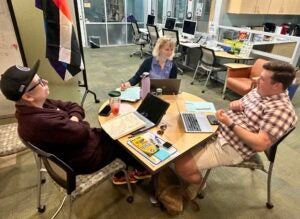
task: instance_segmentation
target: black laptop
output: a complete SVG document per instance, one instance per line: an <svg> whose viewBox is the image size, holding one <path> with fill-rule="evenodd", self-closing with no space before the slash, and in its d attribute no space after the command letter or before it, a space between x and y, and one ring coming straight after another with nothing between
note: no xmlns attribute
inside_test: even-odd
<svg viewBox="0 0 300 219"><path fill-rule="evenodd" d="M162 94L167 95L173 95L173 94L177 95L179 92L180 87L181 79L151 79L150 82L150 88L152 92L155 92L157 88L161 88L162 90Z"/></svg>
<svg viewBox="0 0 300 219"><path fill-rule="evenodd" d="M141 104L138 108L134 113L141 119L146 123L146 126L132 133L133 135L147 130L159 124L159 123L166 112L170 104L164 100L158 97L153 95L149 92L148 94L144 99Z"/></svg>

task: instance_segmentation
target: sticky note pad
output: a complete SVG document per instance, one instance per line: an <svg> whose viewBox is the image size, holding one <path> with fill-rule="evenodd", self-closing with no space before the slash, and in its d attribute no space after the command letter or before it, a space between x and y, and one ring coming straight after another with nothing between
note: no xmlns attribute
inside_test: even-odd
<svg viewBox="0 0 300 219"><path fill-rule="evenodd" d="M166 150L162 149L161 149L152 156L155 156L156 157L162 161L168 158L170 155Z"/></svg>

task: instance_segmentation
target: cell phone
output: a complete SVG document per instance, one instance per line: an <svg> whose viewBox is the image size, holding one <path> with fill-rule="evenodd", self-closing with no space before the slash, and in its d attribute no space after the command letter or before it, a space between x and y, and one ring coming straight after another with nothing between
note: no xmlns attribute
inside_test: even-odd
<svg viewBox="0 0 300 219"><path fill-rule="evenodd" d="M167 142L166 141L163 145L163 147L168 148L169 148L173 145L171 143Z"/></svg>
<svg viewBox="0 0 300 219"><path fill-rule="evenodd" d="M109 116L110 112L111 114L111 109L110 105L106 105L98 114L101 116Z"/></svg>
<svg viewBox="0 0 300 219"><path fill-rule="evenodd" d="M207 118L210 124L213 125L218 125L219 123L217 119L214 115L207 115Z"/></svg>

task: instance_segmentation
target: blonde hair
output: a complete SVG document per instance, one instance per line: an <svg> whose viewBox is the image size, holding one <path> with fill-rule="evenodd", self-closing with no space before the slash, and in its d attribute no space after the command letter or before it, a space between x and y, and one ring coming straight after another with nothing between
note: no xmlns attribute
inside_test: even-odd
<svg viewBox="0 0 300 219"><path fill-rule="evenodd" d="M172 39L165 36L163 36L158 39L152 52L152 55L156 58L158 58L160 54L161 49L166 45L168 45L173 49L172 54L169 59L172 60L175 54L175 44L173 40Z"/></svg>

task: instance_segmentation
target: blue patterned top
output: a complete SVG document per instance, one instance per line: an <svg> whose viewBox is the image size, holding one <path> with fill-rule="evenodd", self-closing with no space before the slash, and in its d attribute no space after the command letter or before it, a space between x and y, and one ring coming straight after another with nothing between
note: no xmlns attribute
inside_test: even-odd
<svg viewBox="0 0 300 219"><path fill-rule="evenodd" d="M157 59L155 58L152 59L150 74L149 77L152 79L168 79L170 74L170 72L172 68L173 62L167 59L165 65L163 69L161 69L161 67Z"/></svg>

